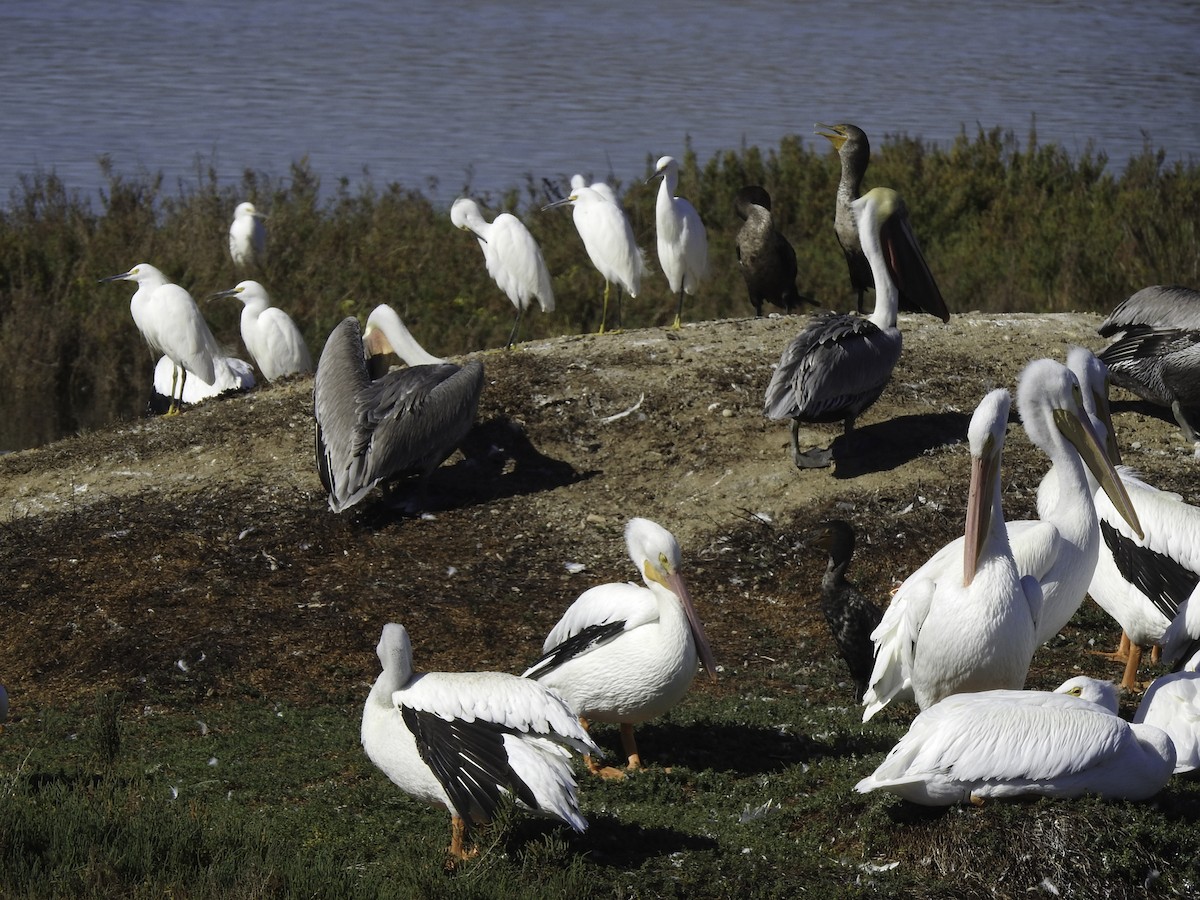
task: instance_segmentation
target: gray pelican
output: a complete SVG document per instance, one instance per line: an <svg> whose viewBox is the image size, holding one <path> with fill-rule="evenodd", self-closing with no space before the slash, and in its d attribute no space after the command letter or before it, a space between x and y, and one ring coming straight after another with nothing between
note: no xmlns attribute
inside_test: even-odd
<svg viewBox="0 0 1200 900"><path fill-rule="evenodd" d="M1011 400L1007 390L996 389L983 398L972 417L968 431L971 465L964 536L946 546L903 582L871 638L876 642L876 661L864 699L864 722L893 699L910 692L923 711L952 693L1022 688L1036 645L1035 639L1043 598L1037 578L1019 572L1011 549L1001 503L1000 467Z"/></svg>
<svg viewBox="0 0 1200 900"><path fill-rule="evenodd" d="M1180 774L1200 769L1200 673L1189 671L1161 676L1152 682L1143 697L1132 720L1136 724L1148 724L1159 728L1170 736L1176 750L1175 774Z"/></svg>
<svg viewBox="0 0 1200 900"><path fill-rule="evenodd" d="M620 297L622 288L632 299L637 296L646 267L643 252L636 242L632 227L624 211L609 188L601 189L591 186L575 185L574 180L572 190L567 197L544 206L543 211L565 205L573 206L573 220L590 260L605 280L602 315L598 334L603 334L607 323L607 311L611 286L617 284L617 330L621 329Z"/></svg>
<svg viewBox="0 0 1200 900"><path fill-rule="evenodd" d="M855 683L855 701L860 703L869 682L873 664L874 647L870 635L880 622L882 614L873 602L861 594L855 586L846 580L845 574L853 555L855 540L855 532L850 524L842 520L830 520L822 524L822 534L817 543L828 553L827 568L822 578L820 607L837 645L840 654L847 666Z"/></svg>
<svg viewBox="0 0 1200 900"><path fill-rule="evenodd" d="M1121 303L1100 326L1099 333L1115 340L1098 355L1108 366L1113 382L1154 404L1170 408L1186 439L1200 449L1200 435L1187 413L1188 408L1200 407L1200 292L1179 286L1152 286L1140 290Z"/></svg>
<svg viewBox="0 0 1200 900"><path fill-rule="evenodd" d="M405 627L391 622L384 627L376 650L383 670L372 686L362 712L361 741L367 757L397 786L418 800L447 809L452 817L451 858L461 860L475 853L463 850L463 836L473 824L490 822L505 795L512 797L520 807L539 815L556 818L582 833L587 826L577 803L575 782L570 764L571 752L598 753L598 749L562 698L535 682L500 672L414 673L410 640Z"/></svg>
<svg viewBox="0 0 1200 900"><path fill-rule="evenodd" d="M285 376L313 373L313 363L309 349L299 329L289 315L281 309L271 306L271 299L265 288L257 281L245 280L231 289L216 293L213 298L236 297L244 304L239 324L243 341L260 372L267 381L274 381Z"/></svg>
<svg viewBox="0 0 1200 900"><path fill-rule="evenodd" d="M767 301L789 312L812 300L801 295L796 287L797 267L795 251L784 235L776 229L772 219L770 194L759 185L748 185L739 190L734 200L735 212L744 221L736 237L736 248L739 268L745 281L750 301L755 308L756 316L762 317L763 302Z"/></svg>
<svg viewBox="0 0 1200 900"><path fill-rule="evenodd" d="M543 312L553 312L555 305L551 277L538 244L522 221L510 213L501 213L490 223L484 219L476 201L464 197L456 200L451 209L451 220L457 228L474 233L483 252L488 273L516 308L516 318L506 346L511 347L518 337L523 313L537 300Z"/></svg>
<svg viewBox="0 0 1200 900"><path fill-rule="evenodd" d="M883 789L916 804L936 806L1027 796L1074 797L1092 793L1107 798L1144 801L1166 786L1176 763L1176 751L1168 734L1149 724L1129 724L1117 716L1117 693L1111 684L1077 676L1053 692L998 690L952 695L920 713L874 773L855 785L860 794Z"/></svg>
<svg viewBox="0 0 1200 900"><path fill-rule="evenodd" d="M542 656L523 675L559 692L581 719L618 723L629 771L642 767L632 727L668 711L680 701L693 680L699 659L715 681L716 664L681 572L681 551L674 537L664 527L640 517L629 521L625 533L629 556L645 580L645 588L629 583L606 584L586 590L567 610L545 639ZM606 777L621 777L619 769L601 769L589 759L589 769Z"/></svg>
<svg viewBox="0 0 1200 900"><path fill-rule="evenodd" d="M357 503L380 481L408 475L427 476L452 453L472 427L484 379L482 363L474 359L461 367L432 356L417 345L390 307L382 306L372 312L364 335L356 318L347 317L331 332L320 358L314 381L314 406L317 467L333 512L341 512ZM375 355L393 350L410 365L372 380L366 354Z"/></svg>
<svg viewBox="0 0 1200 900"><path fill-rule="evenodd" d="M900 289L918 280L932 280L910 229L906 207L896 191L877 187L852 204L865 251L875 274L877 301L869 319L847 314L819 313L812 316L804 329L784 350L765 393L764 414L772 420L792 419L791 445L794 464L801 468L823 468L832 462L832 447L801 452L799 448L800 422L844 422L844 430L850 432L858 415L876 401L887 385L901 352L902 340L897 324L897 305Z"/></svg>
<svg viewBox="0 0 1200 900"><path fill-rule="evenodd" d="M254 264L261 265L265 262L266 242L266 231L262 221L265 217L257 211L253 203L243 202L236 207L234 218L229 229L229 252L236 267L247 268Z"/></svg>
<svg viewBox="0 0 1200 900"><path fill-rule="evenodd" d="M690 202L683 198L675 196L679 177L679 164L672 156L662 156L657 162L653 178L662 177L656 201L656 220L658 256L672 293L679 298L673 328L680 329L684 294L693 294L701 281L706 277L708 268L706 231L698 213Z"/></svg>
<svg viewBox="0 0 1200 900"><path fill-rule="evenodd" d="M174 364L168 415L178 414L189 372L211 386L215 380L214 360L224 354L188 291L176 284L170 283L162 272L150 264L140 263L126 272L101 279L101 283L122 280L136 282L137 288L130 301L131 314L138 329L154 353L168 356ZM178 397L175 390L177 383L179 392Z"/></svg>

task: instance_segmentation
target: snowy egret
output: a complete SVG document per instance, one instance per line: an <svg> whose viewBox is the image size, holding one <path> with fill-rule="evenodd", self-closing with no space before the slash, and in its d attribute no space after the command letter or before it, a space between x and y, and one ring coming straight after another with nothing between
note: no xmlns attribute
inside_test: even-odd
<svg viewBox="0 0 1200 900"><path fill-rule="evenodd" d="M243 202L236 207L234 218L229 229L229 248L232 259L236 266L246 268L256 264L260 266L265 262L266 244L266 230L262 220L266 217L257 211L253 203Z"/></svg>
<svg viewBox="0 0 1200 900"><path fill-rule="evenodd" d="M240 282L234 288L214 294L214 298L237 297L243 304L240 325L243 341L263 377L268 381L274 381L283 376L312 373L313 369L311 354L298 327L287 313L271 304L270 296L260 282L249 280Z"/></svg>
<svg viewBox="0 0 1200 900"><path fill-rule="evenodd" d="M492 821L504 796L511 796L521 809L560 820L581 833L588 827L577 802L575 781L570 764L571 751L596 754L599 750L562 698L533 681L497 672L414 673L410 639L405 627L391 622L384 626L376 651L382 667L364 705L360 738L366 755L393 783L418 800L447 809L452 817L452 839L449 853L453 860L463 860L478 851L464 851L463 836L473 824Z"/></svg>
<svg viewBox="0 0 1200 900"><path fill-rule="evenodd" d="M797 267L795 251L789 242L776 228L772 219L770 195L759 185L750 185L742 188L735 197L735 212L744 222L739 231L736 240L737 259L756 315L761 317L764 300L786 310L790 311L812 300L801 295L796 287Z"/></svg>
<svg viewBox="0 0 1200 900"><path fill-rule="evenodd" d="M214 382L210 384L193 375L188 381L181 394L180 403L184 405L192 405L227 394L250 391L257 385L251 364L236 357L219 356L214 358ZM158 359L154 372L152 394L148 405L150 414L160 414L167 412L171 404L170 391L175 369L174 363L166 355Z"/></svg>
<svg viewBox="0 0 1200 900"><path fill-rule="evenodd" d="M593 182L589 185L583 175L578 173L573 175L570 181L572 192L583 187L588 187L600 194L605 199L615 204L619 202L615 192L611 186L605 182L601 181Z"/></svg>
<svg viewBox="0 0 1200 900"><path fill-rule="evenodd" d="M708 262L706 232L699 215L690 202L683 198L674 196L679 181L679 164L673 157L663 156L658 160L653 178L662 177L656 203L657 248L660 263L667 277L672 294L679 297L673 328L680 328L684 293L692 295L707 273Z"/></svg>
<svg viewBox="0 0 1200 900"><path fill-rule="evenodd" d="M882 615L877 606L846 580L845 574L854 553L855 533L850 524L842 520L831 520L823 523L819 543L828 553L827 567L821 582L821 609L842 657L850 671L855 684L855 701L860 702L869 682L873 664L874 648L870 635L879 624Z"/></svg>
<svg viewBox="0 0 1200 900"><path fill-rule="evenodd" d="M551 278L539 246L525 225L514 214L500 213L490 224L484 219L476 201L469 198L459 198L451 207L451 220L456 227L474 233L484 254L487 271L516 308L516 318L506 346L511 348L518 335L523 313L537 299L543 312L552 312L555 307Z"/></svg>
<svg viewBox="0 0 1200 900"><path fill-rule="evenodd" d="M573 205L573 220L590 260L605 280L602 312L599 333L603 334L606 326L609 295L612 284L617 284L617 330L621 329L620 295L623 288L630 297L637 297L645 268L644 254L637 245L632 228L624 211L612 195L611 190L606 193L591 187L572 187L572 193L567 197L544 206L545 210L568 204Z"/></svg>
<svg viewBox="0 0 1200 900"><path fill-rule="evenodd" d="M154 353L168 356L175 365L171 384L169 416L179 412L179 402L174 391L178 380L180 398L185 390L187 375L191 373L210 385L215 381L214 359L223 354L191 295L184 288L169 282L161 271L148 263L141 263L124 273L103 278L102 282L124 280L136 282L137 288L130 302L130 308L135 324Z"/></svg>

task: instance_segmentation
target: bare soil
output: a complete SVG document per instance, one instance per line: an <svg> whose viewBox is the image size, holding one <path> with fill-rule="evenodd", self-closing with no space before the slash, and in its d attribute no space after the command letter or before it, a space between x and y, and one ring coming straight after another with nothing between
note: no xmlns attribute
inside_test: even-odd
<svg viewBox="0 0 1200 900"><path fill-rule="evenodd" d="M891 588L961 529L967 481L966 425L976 402L993 386L1014 387L1023 364L1040 355L1062 359L1070 343L1100 348L1094 315L962 315L945 325L927 317L901 317L906 347L891 384L851 437L837 440L834 469L798 472L789 461L787 424L764 420L761 401L774 364L803 323L796 317L728 320L611 335L559 338L481 354L488 376L476 427L466 447L432 476L423 496L425 514L410 516L396 503L412 491L378 494L341 516L329 512L314 467L310 380L301 379L187 410L180 417L144 419L0 458L0 679L10 688L15 716L116 687L145 704L184 705L265 697L296 703L359 703L378 668L373 652L383 622L400 621L413 635L418 668L520 670L537 656L544 635L570 601L592 584L638 578L625 554L621 529L632 515L651 517L673 531L683 546L687 577L725 675L716 685L696 683L697 691L737 692L739 672L772 679L778 662L824 659L829 692L849 691L815 601L824 560L809 542L822 518L850 519L861 535L853 575L883 605ZM1120 394L1114 416L1128 463L1193 503L1199 500L1192 449L1165 415ZM1081 651L1118 633L1113 624L1093 618L1091 631L1068 632L1035 659L1034 686L1057 685L1076 666L1116 678L1119 669ZM1029 518L1046 461L1013 425L1005 459L1007 517ZM833 426L811 430L812 443L825 443L841 431Z"/></svg>

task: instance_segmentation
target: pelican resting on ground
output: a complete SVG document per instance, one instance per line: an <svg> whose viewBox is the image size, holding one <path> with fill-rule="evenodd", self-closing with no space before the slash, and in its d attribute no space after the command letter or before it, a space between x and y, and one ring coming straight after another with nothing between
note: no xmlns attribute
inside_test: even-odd
<svg viewBox="0 0 1200 900"><path fill-rule="evenodd" d="M235 266L245 268L255 264L261 265L265 262L266 246L266 231L262 221L265 217L257 211L253 203L243 202L236 207L234 218L229 229L229 251Z"/></svg>
<svg viewBox="0 0 1200 900"><path fill-rule="evenodd" d="M271 306L271 299L265 288L257 281L245 280L231 289L217 293L211 298L235 297L243 303L240 326L243 342L263 377L270 382L286 376L311 373L313 369L311 354L298 327L289 315L281 309Z"/></svg>
<svg viewBox="0 0 1200 900"><path fill-rule="evenodd" d="M622 743L630 771L642 767L632 726L667 712L681 700L693 680L699 659L715 682L716 666L706 636L681 572L681 551L674 537L664 527L643 518L634 518L626 525L625 536L630 558L644 578L645 588L631 583L608 583L585 591L569 608L547 636L541 657L523 675L559 692L583 720L619 723ZM620 777L620 770L602 770L589 759L589 770L607 777Z"/></svg>
<svg viewBox="0 0 1200 900"><path fill-rule="evenodd" d="M881 620L882 614L876 605L860 593L856 587L845 579L845 574L853 555L855 540L854 529L844 520L832 520L822 523L822 533L818 543L828 554L827 568L822 578L820 606L842 658L845 662L855 683L855 701L860 702L868 685L873 665L874 646L870 636Z"/></svg>
<svg viewBox="0 0 1200 900"><path fill-rule="evenodd" d="M223 395L250 391L257 385L251 365L245 361L235 357L218 356L214 360L214 384L209 384L194 376L189 379L183 390L179 402L183 405L192 405ZM164 414L170 409L171 401L172 380L176 374L176 367L169 357L163 355L157 362L153 376L153 390L148 406L150 414Z"/></svg>
<svg viewBox="0 0 1200 900"><path fill-rule="evenodd" d="M763 302L769 302L789 312L806 303L816 302L799 294L796 284L798 270L795 251L784 235L777 230L772 219L770 194L761 186L749 185L739 190L734 200L735 212L744 221L737 235L735 244L740 271L746 284L750 302L754 306L756 316L762 317Z"/></svg>
<svg viewBox="0 0 1200 900"><path fill-rule="evenodd" d="M860 794L883 789L919 805L937 806L1027 796L1072 797L1093 794L1112 799L1143 800L1155 795L1167 784L1176 763L1176 752L1169 736L1153 725L1129 724L1117 716L1116 688L1111 684L1077 676L1053 692L998 690L952 695L920 713L874 773L855 785Z"/></svg>
<svg viewBox="0 0 1200 900"><path fill-rule="evenodd" d="M893 190L878 187L854 202L853 208L864 248L876 278L877 298L874 311L869 318L833 313L814 314L801 333L786 346L765 393L764 415L773 420L792 419L791 445L794 464L800 468L821 468L832 463L832 447L801 452L799 448L800 422L843 422L846 433L852 430L857 416L877 400L889 382L901 352L902 340L897 324L898 291L917 280L932 279L913 237L903 201Z"/></svg>
<svg viewBox="0 0 1200 900"><path fill-rule="evenodd" d="M673 295L679 297L673 327L680 328L684 293L694 294L699 284L707 275L708 267L706 231L698 213L690 202L683 198L675 196L679 177L679 164L672 156L662 156L657 162L654 174L648 180L658 177L662 178L656 201L656 223L658 256Z"/></svg>
<svg viewBox="0 0 1200 900"><path fill-rule="evenodd" d="M516 318L506 346L511 347L518 337L523 313L537 300L543 312L552 312L555 307L551 276L547 268L539 245L522 221L510 213L500 213L490 224L485 220L475 200L468 198L458 198L451 207L451 220L457 228L474 233L483 252L488 273L516 307Z"/></svg>
<svg viewBox="0 0 1200 900"><path fill-rule="evenodd" d="M1033 576L1019 572L1011 550L1002 508L1000 470L1011 399L1006 389L997 389L984 396L972 417L968 430L971 465L964 536L943 548L900 585L872 638L876 645L876 660L864 698L864 722L895 697L910 693L923 711L952 693L1022 688L1036 646L1035 637L1043 600L1041 586Z"/></svg>
<svg viewBox="0 0 1200 900"><path fill-rule="evenodd" d="M598 754L599 750L561 697L535 682L504 673L414 673L410 640L405 627L391 622L384 626L376 652L383 669L370 691L363 709L361 740L366 755L396 785L416 799L448 809L452 822L451 858L462 859L474 854L464 851L463 837L473 824L490 822L505 795L510 797L523 809L560 820L582 833L588 825L580 813L570 761L571 751Z"/></svg>
<svg viewBox="0 0 1200 900"><path fill-rule="evenodd" d="M1200 456L1200 435L1189 411L1200 407L1200 292L1183 287L1162 285L1144 288L1123 301L1098 328L1100 335L1115 338L1098 356L1108 365L1113 383L1134 393L1151 403L1170 408L1185 438L1196 446Z"/></svg>
<svg viewBox="0 0 1200 900"><path fill-rule="evenodd" d="M1170 737L1176 749L1175 775L1200 769L1200 673L1192 671L1168 674L1154 680L1145 693L1132 720L1136 724L1145 724L1158 727Z"/></svg>
<svg viewBox="0 0 1200 900"><path fill-rule="evenodd" d="M372 312L364 335L356 318L346 317L331 333L322 352L314 381L314 407L317 467L332 511L341 512L359 502L378 482L408 475L429 476L458 446L472 428L484 380L482 363L474 359L461 367L429 355L415 342L390 307L382 306ZM390 351L394 351L410 365L372 380L366 356Z"/></svg>

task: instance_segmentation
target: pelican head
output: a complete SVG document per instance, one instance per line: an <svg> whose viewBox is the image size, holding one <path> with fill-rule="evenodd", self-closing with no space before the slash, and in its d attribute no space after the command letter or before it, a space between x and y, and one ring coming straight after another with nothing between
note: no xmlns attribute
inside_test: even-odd
<svg viewBox="0 0 1200 900"><path fill-rule="evenodd" d="M447 362L442 358L436 357L424 350L408 330L398 315L389 305L379 304L369 315L363 335L364 352L369 357L394 353L409 366L437 364Z"/></svg>
<svg viewBox="0 0 1200 900"><path fill-rule="evenodd" d="M398 687L408 682L412 675L412 657L411 642L407 631L403 626L396 623L386 623L383 628L376 650L383 671L393 676L392 683Z"/></svg>
<svg viewBox="0 0 1200 900"><path fill-rule="evenodd" d="M971 475L968 496L964 552L964 586L971 585L977 569L979 557L992 526L994 504L998 494L998 482L1011 398L1007 389L995 389L983 398L972 417L968 430L968 441L971 457Z"/></svg>
<svg viewBox="0 0 1200 900"><path fill-rule="evenodd" d="M1073 696L1094 703L1108 710L1116 716L1118 709L1118 697L1117 688L1114 683L1084 676L1076 676L1062 683L1054 692Z"/></svg>
<svg viewBox="0 0 1200 900"><path fill-rule="evenodd" d="M1082 403L1091 420L1098 437L1102 439L1106 453L1114 466L1121 464L1121 455L1116 441L1109 400L1110 378L1107 366L1091 350L1073 345L1068 351L1066 362L1068 368L1076 375L1082 390Z"/></svg>

